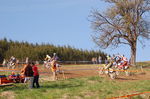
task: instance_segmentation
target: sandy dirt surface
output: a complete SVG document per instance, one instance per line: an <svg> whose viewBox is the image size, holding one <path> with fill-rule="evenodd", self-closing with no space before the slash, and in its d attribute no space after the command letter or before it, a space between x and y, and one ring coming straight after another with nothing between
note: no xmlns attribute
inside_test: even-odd
<svg viewBox="0 0 150 99"><path fill-rule="evenodd" d="M90 64L92 65L79 65L63 66L63 64L60 68L60 70L63 72L59 74L58 72L58 78L61 79L75 78L80 77L98 76L99 75L98 70L99 66L98 65L94 65ZM140 72L132 74L131 76L125 76L125 75L123 72L121 75L117 76L118 77L114 80L123 81L128 81L143 80L150 80L150 68L146 68L146 70L144 69L145 71L144 72ZM41 77L48 76L48 77L52 76L52 73L50 69L45 68L42 66L38 66L40 73ZM104 78L111 79L108 76L108 75L103 74L105 75L100 75L100 77L106 77ZM1 67L0 66L0 70L5 69L7 68ZM14 72L19 72L20 69L15 69L18 70ZM4 72L2 71L0 71L0 72Z"/></svg>
<svg viewBox="0 0 150 99"><path fill-rule="evenodd" d="M65 78L76 78L82 77L97 76L104 77L110 80L111 80L109 76L105 74L101 75L100 76L98 70L99 66L93 65L86 65L88 66L84 65L85 66L79 65L75 65L77 66L63 66L59 69L64 72L60 74L58 74L58 76L61 80L62 77L62 80L65 75ZM125 76L125 73L123 72L118 76L117 77L115 80L120 81L129 81L144 80L150 80L150 68L146 68L146 70L140 72L140 69L139 72L134 73L130 72L132 73L131 76ZM49 69L45 69L41 71L42 74L40 75L52 75L51 71ZM45 71L46 73L43 72Z"/></svg>

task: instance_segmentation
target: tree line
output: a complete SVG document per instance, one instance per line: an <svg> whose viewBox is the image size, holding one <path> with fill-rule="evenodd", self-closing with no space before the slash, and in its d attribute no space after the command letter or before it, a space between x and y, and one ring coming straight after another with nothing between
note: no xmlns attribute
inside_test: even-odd
<svg viewBox="0 0 150 99"><path fill-rule="evenodd" d="M25 58L28 57L29 59L30 60L43 61L45 57L47 54L51 56L53 56L53 53L57 53L57 55L60 59L62 61L92 61L90 60L94 57L97 57L102 56L100 57L104 60L106 57L106 53L103 52L99 50L100 51L88 50L79 49L69 46L56 46L52 44L39 44L37 43L35 44L22 41L23 42L8 40L5 38L0 40L0 61L1 63L4 59L8 59L12 56L14 56L21 61L25 61Z"/></svg>

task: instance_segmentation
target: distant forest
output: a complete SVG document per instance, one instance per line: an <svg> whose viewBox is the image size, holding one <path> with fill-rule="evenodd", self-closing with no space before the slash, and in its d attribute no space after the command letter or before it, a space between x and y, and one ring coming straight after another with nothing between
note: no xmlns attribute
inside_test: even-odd
<svg viewBox="0 0 150 99"><path fill-rule="evenodd" d="M104 52L91 50L89 51L90 50L77 49L70 46L57 46L50 44L37 44L39 43L34 44L26 42L23 42L8 40L5 38L0 40L0 62L1 62L5 59L10 59L11 56L14 56L21 61L25 61L25 58L28 57L30 61L31 59L35 61L35 60L39 61L43 61L45 57L47 54L51 56L53 56L53 53L57 53L57 55L60 59L62 61L92 61L90 60L94 57L98 57L101 56L103 60L104 59L106 58L106 54Z"/></svg>

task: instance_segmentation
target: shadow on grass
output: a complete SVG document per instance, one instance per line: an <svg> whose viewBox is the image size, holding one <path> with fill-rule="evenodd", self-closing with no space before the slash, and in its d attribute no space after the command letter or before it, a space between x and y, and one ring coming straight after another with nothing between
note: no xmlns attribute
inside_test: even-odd
<svg viewBox="0 0 150 99"><path fill-rule="evenodd" d="M45 89L59 89L74 88L80 87L83 85L81 84L64 84L50 83L52 84L48 83L44 83L42 84L41 82L40 86L42 87L38 88L33 88L33 90L36 89L40 89L38 90L42 89L40 90ZM29 88L28 89L28 84L15 84L11 86L2 87L0 90L0 92L7 91L19 91L28 90Z"/></svg>
<svg viewBox="0 0 150 99"><path fill-rule="evenodd" d="M137 80L139 79L127 78L115 78L118 80Z"/></svg>
<svg viewBox="0 0 150 99"><path fill-rule="evenodd" d="M57 84L53 84L51 85L47 85L41 86L41 88L45 88L54 89L58 89L71 88L75 87L75 88L83 86L79 84L75 85L71 84L60 84L62 85Z"/></svg>
<svg viewBox="0 0 150 99"><path fill-rule="evenodd" d="M27 89L27 86L24 84L14 84L11 86L6 86L1 88L0 91L8 91L21 90Z"/></svg>

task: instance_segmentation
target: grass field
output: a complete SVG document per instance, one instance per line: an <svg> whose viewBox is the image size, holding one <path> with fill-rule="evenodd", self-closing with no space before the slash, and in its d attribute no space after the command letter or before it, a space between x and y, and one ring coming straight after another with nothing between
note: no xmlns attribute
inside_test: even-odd
<svg viewBox="0 0 150 99"><path fill-rule="evenodd" d="M120 82L113 80L106 80L105 78L101 78L97 76L93 77L89 77L79 78L70 79L63 81L55 81L47 82L49 81L42 82L40 83L41 87L42 88L36 89L28 89L26 85L24 84L16 84L12 86L9 86L0 88L0 92L1 94L0 99L101 99L110 98L110 97L126 95L134 93L141 92L150 91L150 85L149 87L150 80L140 81L124 82ZM137 97L132 97L132 99L145 99L140 97L142 96L135 96Z"/></svg>
<svg viewBox="0 0 150 99"><path fill-rule="evenodd" d="M150 79L146 78L146 80L143 80L142 77L146 77L146 76L150 78L149 75L142 76L137 80L111 80L107 78L109 77L100 77L97 75L90 76L92 72L87 72L89 76L88 77L83 75L78 77L74 76L74 78L70 78L65 80L51 81L41 79L40 82L41 88L29 89L27 88L27 84L15 84L12 86L10 86L0 87L0 99L102 99L114 97L119 96L134 94L135 93L146 92L150 91L150 87L149 85L150 83ZM146 99L146 97L150 96L150 94L143 94L145 95L140 95L132 97L131 99ZM40 79L41 78L45 77L49 78L51 76L47 75L41 75ZM148 74L149 68L147 68L143 70L146 70ZM140 76L134 76L134 78L138 77ZM84 64L83 67L86 67ZM93 66L90 65L88 66L91 66L90 68ZM85 71L81 71L80 73L83 72ZM126 99L124 98L119 98L122 99ZM81 66L83 65L79 65L77 66Z"/></svg>

